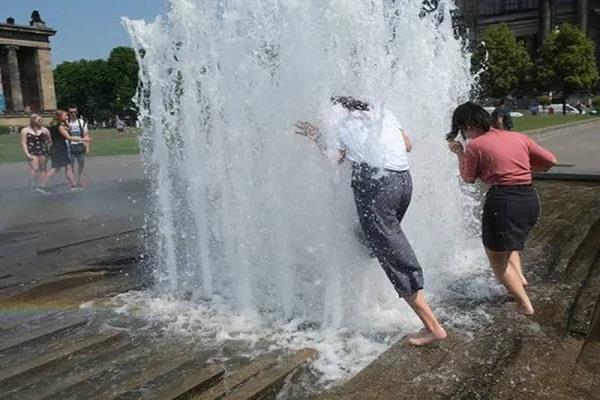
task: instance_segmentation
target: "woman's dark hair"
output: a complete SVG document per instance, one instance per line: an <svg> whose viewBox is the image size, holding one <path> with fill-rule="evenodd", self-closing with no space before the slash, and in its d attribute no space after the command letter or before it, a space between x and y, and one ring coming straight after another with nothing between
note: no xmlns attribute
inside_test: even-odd
<svg viewBox="0 0 600 400"><path fill-rule="evenodd" d="M361 101L349 96L335 96L330 99L333 104L340 104L349 111L369 111L370 105L366 102Z"/></svg>
<svg viewBox="0 0 600 400"><path fill-rule="evenodd" d="M459 105L454 111L452 119L452 128L451 132L447 134L446 139L449 140L454 140L460 132L464 140L466 136L461 132L468 127L481 129L484 132L489 131L492 121L490 114L480 106L472 102L466 102L466 103Z"/></svg>

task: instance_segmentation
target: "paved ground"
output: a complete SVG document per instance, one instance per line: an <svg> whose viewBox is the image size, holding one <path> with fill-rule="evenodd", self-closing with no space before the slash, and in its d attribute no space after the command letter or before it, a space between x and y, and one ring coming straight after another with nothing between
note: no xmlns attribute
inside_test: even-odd
<svg viewBox="0 0 600 400"><path fill-rule="evenodd" d="M596 121L590 123L582 124L571 127L567 129L554 129L543 132L536 136L539 143L554 152L557 156L559 163L569 165L568 167L557 167L555 171L590 173L600 173L600 121Z"/></svg>

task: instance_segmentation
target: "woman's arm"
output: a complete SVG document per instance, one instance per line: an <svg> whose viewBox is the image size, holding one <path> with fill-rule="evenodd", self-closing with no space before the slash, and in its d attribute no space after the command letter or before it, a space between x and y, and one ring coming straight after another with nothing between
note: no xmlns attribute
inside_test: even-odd
<svg viewBox="0 0 600 400"><path fill-rule="evenodd" d="M295 133L300 135L305 136L314 141L321 152L326 156L328 156L327 149L327 145L323 139L323 135L318 127L308 122L299 121L294 125L297 129ZM346 154L345 150L339 149L336 157L336 161L339 165L344 162Z"/></svg>
<svg viewBox="0 0 600 400"><path fill-rule="evenodd" d="M467 183L474 183L478 176L478 164L477 159L473 153L471 152L466 153L466 152L461 142L455 141L450 141L449 146L450 150L457 155L459 166L460 174L463 180Z"/></svg>
<svg viewBox="0 0 600 400"><path fill-rule="evenodd" d="M411 152L411 151L413 147L412 143L409 137L405 132L403 129L400 129L405 144L406 150L407 152Z"/></svg>
<svg viewBox="0 0 600 400"><path fill-rule="evenodd" d="M25 127L21 131L21 146L23 151L25 155L28 160L33 160L33 156L29 153L27 146L27 132Z"/></svg>
<svg viewBox="0 0 600 400"><path fill-rule="evenodd" d="M61 125L58 128L60 134L67 140L73 141L88 142L92 139L89 138L81 137L75 137L70 135L67 128L65 126Z"/></svg>

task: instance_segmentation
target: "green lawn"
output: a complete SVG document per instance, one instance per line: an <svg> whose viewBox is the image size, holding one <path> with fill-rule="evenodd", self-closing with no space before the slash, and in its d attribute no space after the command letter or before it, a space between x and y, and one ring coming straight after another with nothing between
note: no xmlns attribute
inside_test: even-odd
<svg viewBox="0 0 600 400"><path fill-rule="evenodd" d="M594 118L598 118L598 116L584 115L538 115L536 116L529 115L517 118L513 118L514 126L514 131L526 131L534 129L542 128L585 120Z"/></svg>
<svg viewBox="0 0 600 400"><path fill-rule="evenodd" d="M100 156L130 154L136 154L139 152L138 143L138 138L139 130L135 129L128 129L124 135L118 136L116 129L100 129L89 131L93 139L91 146L91 151L89 156ZM20 135L0 135L0 162L24 161L25 159L20 144Z"/></svg>

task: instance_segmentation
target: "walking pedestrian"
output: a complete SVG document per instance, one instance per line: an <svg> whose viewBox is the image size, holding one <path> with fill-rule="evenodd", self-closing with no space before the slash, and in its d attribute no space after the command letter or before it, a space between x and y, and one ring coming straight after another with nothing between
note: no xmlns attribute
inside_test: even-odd
<svg viewBox="0 0 600 400"><path fill-rule="evenodd" d="M75 187L81 189L85 188L87 182L86 181L84 172L85 168L86 155L90 150L90 141L79 140L75 141L71 141L67 142L70 156L72 172L75 179ZM68 108L68 117L69 135L82 139L90 139L87 124L80 116L77 107L72 106Z"/></svg>
<svg viewBox="0 0 600 400"><path fill-rule="evenodd" d="M330 125L337 137L337 156L339 164L346 159L352 162L352 188L360 223L370 246L399 296L406 301L423 323L424 329L407 337L407 343L418 346L447 338L447 333L435 316L426 300L423 290L424 281L422 269L412 248L401 227L401 223L411 201L412 184L407 153L412 149L412 143L391 111L384 108L377 108L370 104L350 97L333 97L332 101L334 118ZM298 122L296 126L300 135L306 136L315 141L321 149L326 150L319 127L307 122Z"/></svg>
<svg viewBox="0 0 600 400"><path fill-rule="evenodd" d="M497 278L516 299L518 312L527 315L534 315L534 309L525 289L529 285L523 274L519 252L523 249L530 232L537 222L540 211L540 205L537 193L532 183L532 171L546 170L556 164L556 157L524 134L493 128L489 115L483 108L472 102L467 102L457 107L452 117L452 130L447 137L450 150L458 156L460 174L466 183L474 183L478 178L491 187L487 192L482 217L482 239L489 262ZM466 148L456 139L459 133L468 141Z"/></svg>
<svg viewBox="0 0 600 400"><path fill-rule="evenodd" d="M74 137L69 134L68 116L67 112L58 109L50 125L50 133L52 141L52 145L50 149L51 167L46 174L41 185L42 188L45 188L50 178L56 174L61 168L65 168L65 177L70 188L76 188L77 185L73 176L73 171L71 167L71 158L68 147L67 141L78 142L89 142L91 138Z"/></svg>

